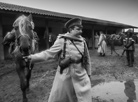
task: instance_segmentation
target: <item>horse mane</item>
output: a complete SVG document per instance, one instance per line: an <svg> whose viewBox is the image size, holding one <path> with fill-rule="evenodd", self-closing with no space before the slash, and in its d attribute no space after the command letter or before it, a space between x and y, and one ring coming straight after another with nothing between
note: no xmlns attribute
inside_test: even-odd
<svg viewBox="0 0 138 102"><path fill-rule="evenodd" d="M19 26L19 24L18 24L21 19L25 18L25 15L23 15L19 16L15 21L14 20L13 27Z"/></svg>
<svg viewBox="0 0 138 102"><path fill-rule="evenodd" d="M27 26L27 21L30 22L30 26L32 27L33 26L31 22L33 21L29 21L28 17L24 16L26 15L21 15L23 16L18 17L16 21L15 20L15 24L17 22L19 29L21 35L26 35L24 34L28 35L28 32L26 28ZM33 38L33 34L32 30L29 30L30 34L29 36L32 38Z"/></svg>
<svg viewBox="0 0 138 102"><path fill-rule="evenodd" d="M22 35L27 34L27 32L23 24L25 23L24 19L21 19L19 22L19 30L21 34Z"/></svg>

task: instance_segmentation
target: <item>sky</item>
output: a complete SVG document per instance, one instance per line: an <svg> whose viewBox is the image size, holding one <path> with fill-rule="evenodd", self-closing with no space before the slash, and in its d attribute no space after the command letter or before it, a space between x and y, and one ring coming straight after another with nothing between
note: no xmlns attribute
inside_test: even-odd
<svg viewBox="0 0 138 102"><path fill-rule="evenodd" d="M104 20L112 21L116 22L130 25L138 27L138 0L0 0L0 2L8 3L13 4L29 7L40 9L57 12L63 13L76 15L93 18Z"/></svg>

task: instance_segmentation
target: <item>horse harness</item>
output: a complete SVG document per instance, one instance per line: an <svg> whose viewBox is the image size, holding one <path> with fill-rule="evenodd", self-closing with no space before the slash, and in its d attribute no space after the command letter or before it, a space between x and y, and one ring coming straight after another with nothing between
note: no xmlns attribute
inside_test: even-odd
<svg viewBox="0 0 138 102"><path fill-rule="evenodd" d="M28 37L30 44L30 48L29 48L31 51L30 55L31 53L32 55L35 51L33 50L35 50L34 46L36 42L34 42L35 39L34 38L32 39L28 36L30 35L24 34L26 35L19 35L19 36L15 38L15 48L18 47L20 48L21 47L20 42L21 41L19 41L22 36L24 36Z"/></svg>
<svg viewBox="0 0 138 102"><path fill-rule="evenodd" d="M69 39L78 51L81 55L82 57L82 58L76 61L71 61L71 63L80 63L81 61L82 64L86 64L86 46L84 41L84 54L81 52L74 42L74 40L70 39ZM62 52L63 50L63 57L65 60L66 50L66 40L69 38L64 38L64 43L63 48Z"/></svg>

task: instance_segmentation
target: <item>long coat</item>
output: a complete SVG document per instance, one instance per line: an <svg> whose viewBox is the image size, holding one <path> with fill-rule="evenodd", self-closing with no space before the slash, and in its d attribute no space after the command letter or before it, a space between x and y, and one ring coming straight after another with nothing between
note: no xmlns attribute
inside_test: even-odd
<svg viewBox="0 0 138 102"><path fill-rule="evenodd" d="M86 68L83 67L81 62L79 63L74 63L70 64L67 68L63 70L63 74L60 74L60 66L58 66L57 70L53 84L50 95L48 101L49 102L92 102L91 91L91 84L88 75L91 75L91 62L87 46L85 52L87 59ZM64 38L63 38L60 36L59 35L52 47L49 49L33 55L30 55L31 59L32 57L32 62L45 61L47 61L56 57L60 52L63 48L64 42ZM69 57L74 60L78 60L82 58L82 56L73 44L68 38L66 41L66 57ZM78 48L83 54L84 52L84 40L81 36L79 39L81 41L78 41L74 40L74 42ZM64 36L70 36L67 32ZM61 56L63 53L60 54L60 55Z"/></svg>
<svg viewBox="0 0 138 102"><path fill-rule="evenodd" d="M104 53L106 53L107 45L105 41L106 36L103 34L101 34L99 40L98 45L99 45L98 49L98 53L106 54Z"/></svg>

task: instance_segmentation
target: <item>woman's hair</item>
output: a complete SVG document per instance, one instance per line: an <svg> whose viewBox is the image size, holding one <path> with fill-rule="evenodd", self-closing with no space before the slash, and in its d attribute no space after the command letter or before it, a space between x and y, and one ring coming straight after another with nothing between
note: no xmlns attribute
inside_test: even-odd
<svg viewBox="0 0 138 102"><path fill-rule="evenodd" d="M70 27L66 30L69 32L73 29L76 27L74 26L80 27L78 28L83 28L83 26L81 25L75 25Z"/></svg>
<svg viewBox="0 0 138 102"><path fill-rule="evenodd" d="M71 30L75 28L75 26L73 26L69 28L67 30L69 33Z"/></svg>

